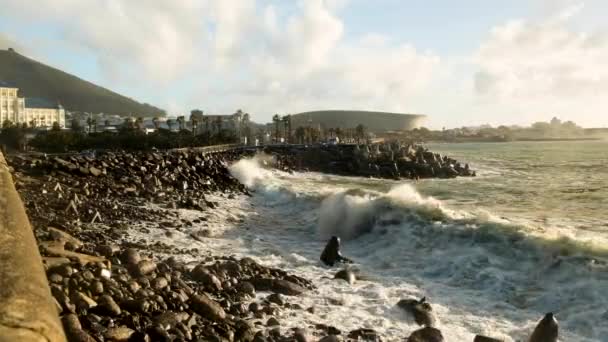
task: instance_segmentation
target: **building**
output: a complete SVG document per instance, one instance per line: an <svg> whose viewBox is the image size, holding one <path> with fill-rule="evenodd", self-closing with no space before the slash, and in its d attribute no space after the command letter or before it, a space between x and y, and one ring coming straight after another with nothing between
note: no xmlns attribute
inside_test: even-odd
<svg viewBox="0 0 608 342"><path fill-rule="evenodd" d="M4 123L5 121L9 121L15 124L26 124L35 127L52 127L56 121L60 127L65 127L65 111L63 107L45 99L37 98L23 98L18 96L19 90L16 86L7 82L0 81L0 123Z"/></svg>
<svg viewBox="0 0 608 342"><path fill-rule="evenodd" d="M320 127L324 129L337 128L354 128L360 124L366 127L367 131L373 133L381 133L389 131L403 131L421 127L422 123L426 117L426 115L393 113L370 111L346 110L326 110L307 112L291 115L291 125L294 130L298 127L305 126Z"/></svg>

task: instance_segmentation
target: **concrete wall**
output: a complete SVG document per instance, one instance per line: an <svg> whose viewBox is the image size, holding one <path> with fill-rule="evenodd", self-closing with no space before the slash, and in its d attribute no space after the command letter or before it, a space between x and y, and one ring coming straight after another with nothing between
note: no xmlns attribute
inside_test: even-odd
<svg viewBox="0 0 608 342"><path fill-rule="evenodd" d="M61 342L66 340L58 315L57 309L50 291L34 235L22 202L14 186L13 181L4 157L0 151L0 342L29 341Z"/></svg>

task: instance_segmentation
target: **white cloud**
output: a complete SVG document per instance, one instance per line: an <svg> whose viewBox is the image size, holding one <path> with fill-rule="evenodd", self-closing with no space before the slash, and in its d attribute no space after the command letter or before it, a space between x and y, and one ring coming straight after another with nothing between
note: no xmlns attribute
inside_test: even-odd
<svg viewBox="0 0 608 342"><path fill-rule="evenodd" d="M486 41L482 43L474 58L478 69L474 76L476 93L485 101L492 101L496 107L507 106L511 108L514 114L535 119L544 119L553 114L591 124L605 124L607 120L599 118L608 103L605 95L608 90L608 66L605 62L608 58L608 36L601 32L578 32L570 27L570 20L581 11L582 6L575 6L561 11L556 15L539 22L517 20L495 27Z"/></svg>
<svg viewBox="0 0 608 342"><path fill-rule="evenodd" d="M406 44L393 44L389 38L381 34L370 34L356 39L344 37L344 24L337 13L349 4L347 0L304 0L286 3L261 3L254 0L179 0L175 1L119 0L40 0L35 3L24 4L17 0L5 0L3 5L12 16L30 19L37 17L42 22L48 21L68 44L83 48L96 57L101 72L112 85L143 84L148 89L154 89L150 84L161 85L155 104L175 108L180 98L186 97L181 110L199 106L211 111L228 111L240 106L252 112L269 115L277 111L300 111L325 107L360 107L388 110L406 110L409 99L426 86L441 60L430 53L420 53L413 47ZM189 96L160 92L178 86L182 90L193 89Z"/></svg>

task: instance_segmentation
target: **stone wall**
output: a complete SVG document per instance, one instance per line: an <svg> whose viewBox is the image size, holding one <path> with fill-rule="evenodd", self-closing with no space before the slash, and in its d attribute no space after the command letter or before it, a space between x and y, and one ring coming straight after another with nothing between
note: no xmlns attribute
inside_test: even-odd
<svg viewBox="0 0 608 342"><path fill-rule="evenodd" d="M52 298L35 238L21 199L15 189L10 171L2 153L0 153L0 342L11 341L35 341L58 342L66 340L58 315L57 308Z"/></svg>

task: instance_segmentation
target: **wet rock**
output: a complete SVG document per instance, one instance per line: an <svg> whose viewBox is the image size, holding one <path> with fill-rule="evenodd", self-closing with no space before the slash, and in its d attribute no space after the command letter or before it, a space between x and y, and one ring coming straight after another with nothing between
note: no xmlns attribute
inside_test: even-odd
<svg viewBox="0 0 608 342"><path fill-rule="evenodd" d="M348 338L353 340L360 341L358 340L367 341L381 341L379 334L374 330L372 329L368 329L363 328L355 330L351 331L348 335Z"/></svg>
<svg viewBox="0 0 608 342"><path fill-rule="evenodd" d="M306 330L301 328L297 328L294 330L293 339L297 342L309 342L309 339L308 334Z"/></svg>
<svg viewBox="0 0 608 342"><path fill-rule="evenodd" d="M249 282L245 282L247 281L243 282L240 282L237 286L237 290L242 293L251 296L255 296L255 289L254 285Z"/></svg>
<svg viewBox="0 0 608 342"><path fill-rule="evenodd" d="M97 342L93 337L83 330L78 317L74 314L70 314L62 317L62 322L66 336L70 342Z"/></svg>
<svg viewBox="0 0 608 342"><path fill-rule="evenodd" d="M234 334L235 341L249 342L254 340L256 333L255 328L250 322L243 320L238 320L235 325L236 329L235 330L235 336Z"/></svg>
<svg viewBox="0 0 608 342"><path fill-rule="evenodd" d="M480 335L476 335L473 342L504 342L504 340L497 339L485 336Z"/></svg>
<svg viewBox="0 0 608 342"><path fill-rule="evenodd" d="M222 285L220 281L216 276L209 272L207 268L202 265L198 265L193 269L191 273L191 277L195 280L201 283L204 287L209 289L212 291L218 291L222 289Z"/></svg>
<svg viewBox="0 0 608 342"><path fill-rule="evenodd" d="M135 265L131 264L131 273L136 276L144 276L149 274L155 271L156 269L156 263L153 262L149 260L142 260Z"/></svg>
<svg viewBox="0 0 608 342"><path fill-rule="evenodd" d="M396 305L407 313L413 316L415 321L418 325L431 327L436 325L436 319L431 306L427 301L426 303L426 298L422 298L421 300L409 299L405 299L398 302Z"/></svg>
<svg viewBox="0 0 608 342"><path fill-rule="evenodd" d="M192 310L203 317L213 320L219 321L220 320L225 320L226 316L225 312L220 304L215 301L204 294L199 295L193 295L190 299L190 303Z"/></svg>
<svg viewBox="0 0 608 342"><path fill-rule="evenodd" d="M73 296L72 301L76 306L78 310L88 310L97 306L98 304L91 298L86 295L82 292L75 292L77 293Z"/></svg>
<svg viewBox="0 0 608 342"><path fill-rule="evenodd" d="M339 336L333 335L329 335L320 339L319 342L341 342L342 340Z"/></svg>
<svg viewBox="0 0 608 342"><path fill-rule="evenodd" d="M430 327L427 327L420 329L413 332L408 339L408 342L443 342L445 341L442 334L440 330Z"/></svg>
<svg viewBox="0 0 608 342"><path fill-rule="evenodd" d="M121 313L121 309L120 307L114 300L110 295L103 295L99 297L98 302L99 306L104 309L104 311L108 314L112 316L119 316Z"/></svg>
<svg viewBox="0 0 608 342"><path fill-rule="evenodd" d="M257 278L253 279L252 283L257 291L268 291L277 293L289 296L296 296L304 293L306 289L292 282L285 280L281 279L263 278Z"/></svg>
<svg viewBox="0 0 608 342"><path fill-rule="evenodd" d="M139 253L136 249L130 248L124 251L121 257L122 262L127 265L136 265L141 261L141 257Z"/></svg>
<svg viewBox="0 0 608 342"><path fill-rule="evenodd" d="M278 293L274 293L274 294L269 295L266 299L268 302L276 304L280 306L284 306L285 305L285 301L282 295Z"/></svg>
<svg viewBox="0 0 608 342"><path fill-rule="evenodd" d="M102 294L104 291L103 283L101 281L97 280L94 280L91 285L90 290L92 294L97 295Z"/></svg>
<svg viewBox="0 0 608 342"><path fill-rule="evenodd" d="M122 327L117 327L108 329L105 335L105 337L108 341L119 342L128 342L135 332L135 331L125 326L120 326Z"/></svg>
<svg viewBox="0 0 608 342"><path fill-rule="evenodd" d="M113 253L117 253L119 250L118 246L114 245L107 244L103 244L96 247L96 252L105 257L110 258L115 254Z"/></svg>
<svg viewBox="0 0 608 342"><path fill-rule="evenodd" d="M266 324L268 327L279 326L280 326L280 322L274 317L270 317L272 318L269 318Z"/></svg>
<svg viewBox="0 0 608 342"><path fill-rule="evenodd" d="M355 273L349 270L343 270L339 271L335 274L334 279L342 279L349 283L351 285L355 283L356 279L356 277Z"/></svg>
<svg viewBox="0 0 608 342"><path fill-rule="evenodd" d="M157 277L151 281L151 287L156 290L160 290L163 289L169 285L169 283L165 277Z"/></svg>

